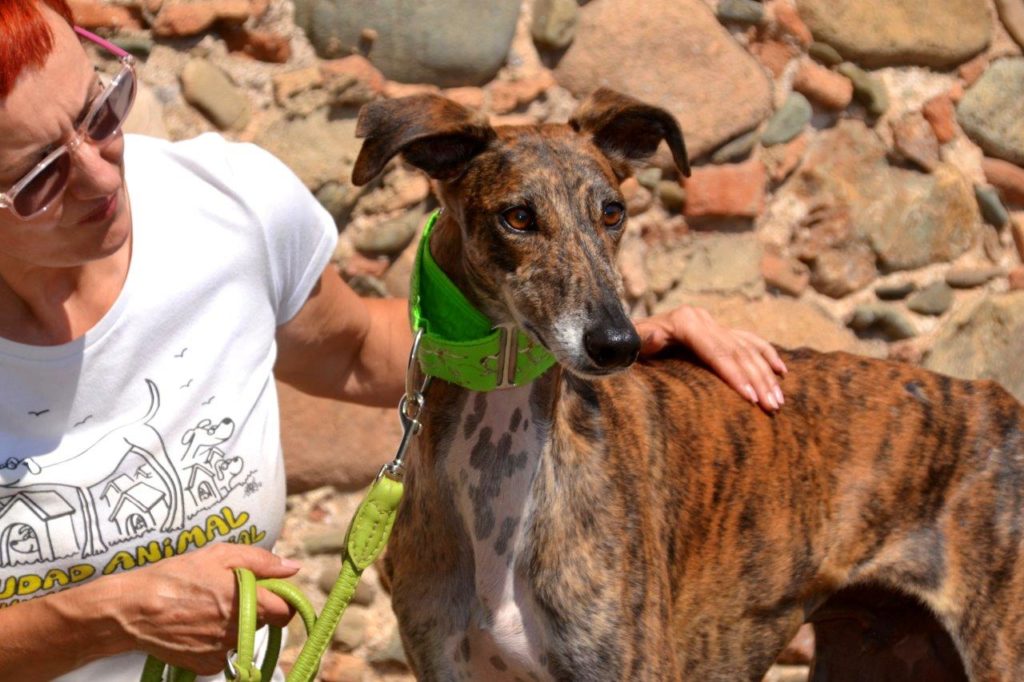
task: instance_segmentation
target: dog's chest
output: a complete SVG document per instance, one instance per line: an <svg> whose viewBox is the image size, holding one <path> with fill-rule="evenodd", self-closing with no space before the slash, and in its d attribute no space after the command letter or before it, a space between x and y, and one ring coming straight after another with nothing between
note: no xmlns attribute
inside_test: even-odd
<svg viewBox="0 0 1024 682"><path fill-rule="evenodd" d="M529 387L469 396L444 459L444 469L456 493L454 502L472 545L475 593L466 631L452 636L453 660L474 679L544 679L544 630L524 571L516 565L525 550L525 534L533 508L531 490L548 426L532 414Z"/></svg>

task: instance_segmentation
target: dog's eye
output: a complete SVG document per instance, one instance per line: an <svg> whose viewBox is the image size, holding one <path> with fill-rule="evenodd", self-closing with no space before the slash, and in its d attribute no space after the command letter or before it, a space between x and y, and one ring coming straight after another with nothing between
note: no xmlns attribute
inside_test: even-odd
<svg viewBox="0 0 1024 682"><path fill-rule="evenodd" d="M501 214L501 218L504 224L511 229L518 231L526 231L534 228L535 222L535 217L533 213L529 208L520 206L509 209L505 211Z"/></svg>
<svg viewBox="0 0 1024 682"><path fill-rule="evenodd" d="M620 224L624 217L625 209L622 204L616 202L612 202L604 206L602 213L602 219L605 226L610 227L614 227Z"/></svg>

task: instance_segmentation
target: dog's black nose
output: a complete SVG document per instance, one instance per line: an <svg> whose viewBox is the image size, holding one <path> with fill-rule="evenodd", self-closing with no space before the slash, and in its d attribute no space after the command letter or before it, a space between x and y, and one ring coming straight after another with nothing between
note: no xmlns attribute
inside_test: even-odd
<svg viewBox="0 0 1024 682"><path fill-rule="evenodd" d="M584 333L584 346L587 353L592 362L601 369L611 369L627 367L635 361L640 350L641 340L632 325L624 327L605 326L592 328Z"/></svg>

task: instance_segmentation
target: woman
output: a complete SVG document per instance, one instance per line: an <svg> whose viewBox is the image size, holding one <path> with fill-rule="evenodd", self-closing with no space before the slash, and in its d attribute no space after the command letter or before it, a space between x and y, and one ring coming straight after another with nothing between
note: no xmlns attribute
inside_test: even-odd
<svg viewBox="0 0 1024 682"><path fill-rule="evenodd" d="M274 376L312 394L374 405L394 405L401 391L410 339L404 301L361 299L344 284L328 262L337 238L334 223L291 172L267 153L208 134L180 144L120 134L134 96L136 76L131 58L93 35L75 30L65 0L5 0L0 5L0 387L0 618L0 679L135 680L146 653L207 675L220 671L233 641L234 567L248 567L259 577L289 577L299 566L269 552L281 528L285 496ZM724 329L699 310L684 308L637 323L649 352L674 341L689 344L733 386L767 409L777 409L782 397L772 371L785 371L771 347L753 335ZM110 80L98 78L81 41L96 43L121 58L120 72ZM289 620L289 607L273 594L259 592L259 622L283 625Z"/></svg>

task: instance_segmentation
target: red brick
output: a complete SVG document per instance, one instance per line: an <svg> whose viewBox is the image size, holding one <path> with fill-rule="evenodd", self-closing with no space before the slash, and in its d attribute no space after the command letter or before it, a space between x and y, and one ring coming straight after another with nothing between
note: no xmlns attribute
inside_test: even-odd
<svg viewBox="0 0 1024 682"><path fill-rule="evenodd" d="M229 50L233 52L240 52L254 59L269 63L287 63L291 56L290 37L265 31L259 31L249 30L237 24L224 24L219 31Z"/></svg>
<svg viewBox="0 0 1024 682"><path fill-rule="evenodd" d="M1001 192L1003 198L1007 203L1016 204L1024 208L1024 168L1003 160L986 157L982 161L982 167L987 181Z"/></svg>
<svg viewBox="0 0 1024 682"><path fill-rule="evenodd" d="M798 296L807 288L810 278L809 268L801 262L766 250L763 256L761 266L762 274L767 285L792 296Z"/></svg>
<svg viewBox="0 0 1024 682"><path fill-rule="evenodd" d="M853 84L848 78L821 65L808 58L803 58L793 81L793 88L818 103L827 108L838 110L845 109L851 102L853 95Z"/></svg>
<svg viewBox="0 0 1024 682"><path fill-rule="evenodd" d="M1024 290L1024 266L1020 266L1009 272L1009 285L1011 290Z"/></svg>
<svg viewBox="0 0 1024 682"><path fill-rule="evenodd" d="M965 86L970 87L984 72L987 68L990 60L984 53L959 66L958 72Z"/></svg>
<svg viewBox="0 0 1024 682"><path fill-rule="evenodd" d="M949 95L943 94L926 101L922 108L922 113L931 126L940 144L944 144L955 138L957 133L957 128L955 112L953 101Z"/></svg>
<svg viewBox="0 0 1024 682"><path fill-rule="evenodd" d="M785 42L774 40L768 40L763 42L756 42L751 44L749 49L756 59L776 77L782 74L790 60L800 52L797 48Z"/></svg>
<svg viewBox="0 0 1024 682"><path fill-rule="evenodd" d="M386 81L383 86L383 94L390 99L395 99L407 96L423 94L439 94L441 90L438 86L430 84L409 84L392 81Z"/></svg>
<svg viewBox="0 0 1024 682"><path fill-rule="evenodd" d="M133 29L138 30L143 27L141 12L136 8L107 5L94 0L70 0L68 4L71 9L76 24L88 29L103 28Z"/></svg>
<svg viewBox="0 0 1024 682"><path fill-rule="evenodd" d="M482 109L484 104L484 91L478 87L466 86L446 89L442 92L446 97L465 107L476 110Z"/></svg>
<svg viewBox="0 0 1024 682"><path fill-rule="evenodd" d="M372 92L376 94L384 94L388 83L383 75L371 62L361 55L352 55L344 58L323 61L319 64L324 77L329 79L333 76L351 76L355 78ZM404 84L393 84L400 87Z"/></svg>
<svg viewBox="0 0 1024 682"><path fill-rule="evenodd" d="M155 36L170 37L178 37L195 35L206 31L217 21L239 24L250 18L252 7L249 0L209 0L205 2L186 4L164 4L152 27L152 31Z"/></svg>
<svg viewBox="0 0 1024 682"><path fill-rule="evenodd" d="M1024 262L1024 219L1015 217L1010 220L1010 227L1013 238L1017 248L1020 259Z"/></svg>
<svg viewBox="0 0 1024 682"><path fill-rule="evenodd" d="M813 37L811 32L799 15L795 7L785 2L777 2L774 7L775 19L780 29L785 33L796 38L799 44L806 48L810 46L813 41Z"/></svg>
<svg viewBox="0 0 1024 682"><path fill-rule="evenodd" d="M684 213L687 217L714 216L727 217L757 217L764 208L766 175L764 164L756 159L744 163L716 166L706 166L695 168L692 175L684 183L687 197Z"/></svg>

